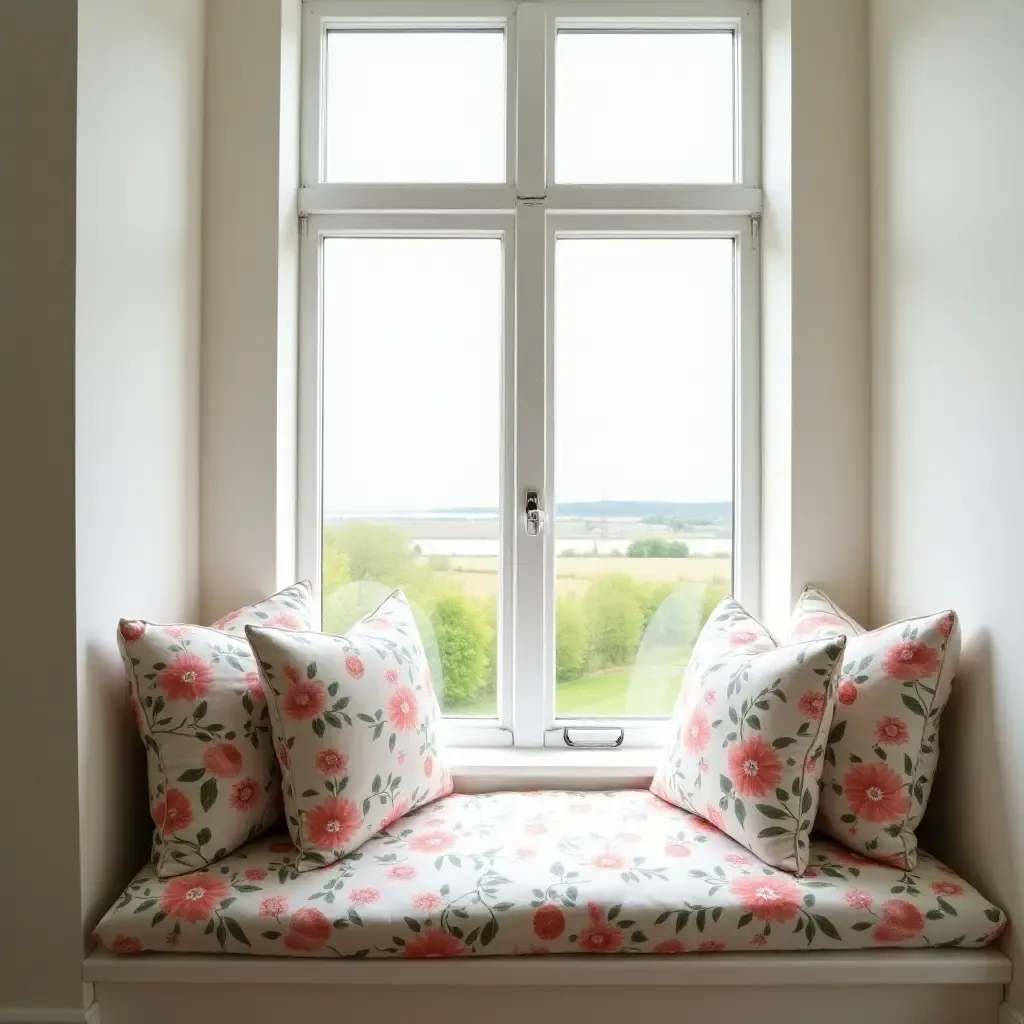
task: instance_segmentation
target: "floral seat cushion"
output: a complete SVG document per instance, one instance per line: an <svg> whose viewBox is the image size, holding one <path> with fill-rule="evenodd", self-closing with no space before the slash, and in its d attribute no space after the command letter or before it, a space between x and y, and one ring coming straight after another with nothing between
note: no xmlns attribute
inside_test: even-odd
<svg viewBox="0 0 1024 1024"><path fill-rule="evenodd" d="M823 950L950 945L975 948L993 942L1006 924L1002 911L924 852L911 873L873 861L825 839L812 839L809 868L801 879L767 866L710 824L643 791L597 793L549 792L450 796L400 819L346 858L314 871L296 871L297 852L286 836L259 839L205 871L161 881L149 867L136 878L96 929L103 947L123 954L147 951L329 957L408 957L561 953L670 953L754 950Z"/></svg>

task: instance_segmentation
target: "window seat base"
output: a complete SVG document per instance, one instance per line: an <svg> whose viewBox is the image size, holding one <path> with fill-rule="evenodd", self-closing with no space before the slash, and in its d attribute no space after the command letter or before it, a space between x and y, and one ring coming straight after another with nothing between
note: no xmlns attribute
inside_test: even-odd
<svg viewBox="0 0 1024 1024"><path fill-rule="evenodd" d="M103 1024L216 1024L244 1020L248 1024L279 1024L283 1020L335 1020L343 1007L345 1018L384 1024L449 1024L454 1018L499 1024L643 1021L647 1024L701 1024L749 1020L770 1024L996 1024L1003 988L1010 976L1010 961L995 949L974 950L906 950L728 954L690 957L495 957L453 961L345 961L205 955L117 957L97 950L84 963L84 979L93 985Z"/></svg>

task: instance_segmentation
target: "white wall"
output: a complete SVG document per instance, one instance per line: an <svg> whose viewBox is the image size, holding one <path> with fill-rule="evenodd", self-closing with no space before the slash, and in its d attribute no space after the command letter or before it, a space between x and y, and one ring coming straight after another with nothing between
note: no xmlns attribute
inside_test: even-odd
<svg viewBox="0 0 1024 1024"><path fill-rule="evenodd" d="M0 929L0 1008L18 1005L75 1005L82 1001L76 968L82 952L77 861L78 826L76 713L74 446L76 15L75 3L0 3L0 464L0 615L5 643L0 701L0 812L8 830L0 855L4 928Z"/></svg>
<svg viewBox="0 0 1024 1024"><path fill-rule="evenodd" d="M943 718L940 778L925 825L930 845L1007 910L1016 927L1006 941L1018 974L1007 998L1024 1011L1024 890L1024 773L1024 662L1020 657L1024 563L1024 401L1020 398L1024 375L1024 192L1020 185L1024 156L1024 5L1018 0L872 0L872 143L874 482L873 618L879 621L953 606L963 616L964 652L951 703Z"/></svg>
<svg viewBox="0 0 1024 1024"><path fill-rule="evenodd" d="M203 49L203 0L64 0L50 3L0 3L0 354L2 465L0 513L5 682L0 699L0 778L4 779L3 818L11 830L0 857L5 882L0 950L0 1020L66 1018L83 1006L81 963L91 927L138 865L144 840L141 766L114 641L116 619L123 614L175 619L191 616L197 603L198 380Z"/></svg>
<svg viewBox="0 0 1024 1024"><path fill-rule="evenodd" d="M807 581L821 584L855 615L867 613L869 577L870 466L868 278L868 69L866 0L765 0L763 7L764 66L763 179L765 206L762 239L762 426L763 462L762 611L769 624L779 626L787 621L796 595Z"/></svg>
<svg viewBox="0 0 1024 1024"><path fill-rule="evenodd" d="M298 190L300 0L215 0L207 5L207 57L203 249L204 272L202 382L202 616L205 622L294 581L297 417L296 392L298 308Z"/></svg>
<svg viewBox="0 0 1024 1024"><path fill-rule="evenodd" d="M115 622L123 615L165 620L194 619L198 601L198 487L201 167L204 3L198 0L79 0L75 448L78 624L80 848L83 920L90 926L105 911L141 861L146 841L142 752L126 706L123 672L114 641Z"/></svg>

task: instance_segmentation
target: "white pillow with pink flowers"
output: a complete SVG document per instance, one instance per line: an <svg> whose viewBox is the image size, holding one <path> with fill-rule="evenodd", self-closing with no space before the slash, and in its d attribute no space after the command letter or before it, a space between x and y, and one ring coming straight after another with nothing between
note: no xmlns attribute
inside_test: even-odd
<svg viewBox="0 0 1024 1024"><path fill-rule="evenodd" d="M439 735L440 714L423 645L410 608L401 590L395 592L342 636L313 633L290 633L268 628L247 627L247 636L258 659L269 703L283 780L286 815L291 836L300 854L296 864L299 871L317 868L344 857L405 813L453 791L451 777L444 766Z"/></svg>
<svg viewBox="0 0 1024 1024"><path fill-rule="evenodd" d="M857 852L910 871L917 863L916 829L925 812L939 756L939 720L949 698L960 651L960 630L956 614L950 610L892 623L869 633L818 588L809 585L802 593L793 612L789 633L792 641L843 635L849 637L839 680L837 705L827 751L817 827Z"/></svg>
<svg viewBox="0 0 1024 1024"><path fill-rule="evenodd" d="M305 581L288 588L259 603L233 612L210 628L194 625L163 625L140 620L120 620L117 642L128 674L130 695L138 728L147 753L149 799L154 828L152 860L161 879L209 866L266 830L281 817L279 774L273 749L268 710L251 648L237 633L252 622L307 630L312 624L311 588Z"/></svg>
<svg viewBox="0 0 1024 1024"><path fill-rule="evenodd" d="M725 597L712 614L695 644L672 719L672 738L650 788L654 794L711 822L769 864L800 875L807 868L810 849L809 836L818 806L822 759L835 699L834 678L846 641L840 636L779 648L771 634L734 599Z"/></svg>

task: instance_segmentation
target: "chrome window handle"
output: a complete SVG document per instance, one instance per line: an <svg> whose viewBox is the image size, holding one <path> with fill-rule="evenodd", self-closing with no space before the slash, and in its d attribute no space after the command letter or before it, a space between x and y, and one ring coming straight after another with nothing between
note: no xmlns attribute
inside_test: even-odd
<svg viewBox="0 0 1024 1024"><path fill-rule="evenodd" d="M524 525L526 534L530 536L536 536L540 533L547 515L539 504L539 496L537 491L527 490L524 508Z"/></svg>

